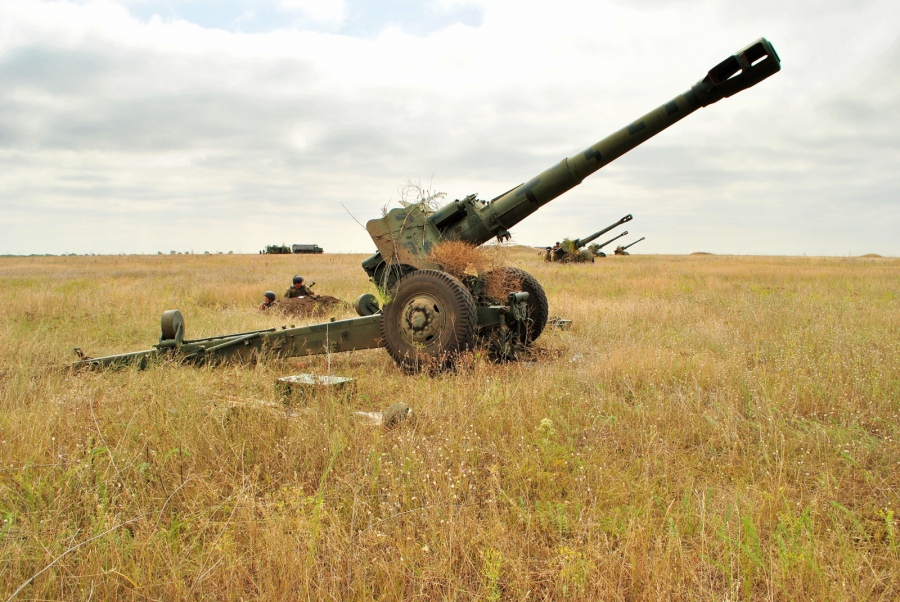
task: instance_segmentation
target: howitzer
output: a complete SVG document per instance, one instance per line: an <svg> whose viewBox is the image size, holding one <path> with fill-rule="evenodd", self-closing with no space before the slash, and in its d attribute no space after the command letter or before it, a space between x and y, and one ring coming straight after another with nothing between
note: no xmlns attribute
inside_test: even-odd
<svg viewBox="0 0 900 602"><path fill-rule="evenodd" d="M619 246L615 249L614 253L617 255L628 255L627 249L645 239L645 237L643 237L633 242L628 245L624 246Z"/></svg>
<svg viewBox="0 0 900 602"><path fill-rule="evenodd" d="M576 249L580 249L616 227L632 220L634 216L628 214L613 224L585 238L572 241L573 245Z"/></svg>
<svg viewBox="0 0 900 602"><path fill-rule="evenodd" d="M494 238L500 241L509 240L511 228L612 161L697 110L751 87L780 70L780 60L771 44L762 37L712 68L705 77L685 92L582 151L563 160L533 178L485 202L473 194L432 211L423 203L406 204L365 225L378 251L361 264L372 281L391 298L380 308L373 295L363 295L357 302L358 318L288 329L262 331L184 341L184 321L176 309L163 314L159 344L144 352L80 360L78 367L112 365L120 363L145 363L156 357L208 362L234 357L287 356L384 347L399 364L412 370L428 364L442 366L458 353L482 342L498 357L512 358L541 335L548 318L547 298L539 283L524 271L506 267L492 273L458 279L446 272L431 252L439 243L456 240L476 247ZM500 291L487 285L491 276L503 284Z"/></svg>
<svg viewBox="0 0 900 602"><path fill-rule="evenodd" d="M595 256L604 257L607 255L601 249L606 246L618 239L629 234L629 231L625 231L610 239L603 243L590 245L589 249L593 254Z"/></svg>
<svg viewBox="0 0 900 602"><path fill-rule="evenodd" d="M545 260L566 263L576 263L588 261L594 262L594 253L588 250L582 250L586 245L596 239L603 234L633 219L632 215L628 214L613 224L585 238L572 240L568 239L564 239L563 243L557 248L553 249L545 255Z"/></svg>
<svg viewBox="0 0 900 602"><path fill-rule="evenodd" d="M630 244L623 247L623 250L626 250L632 246L646 239L643 237L639 239L638 240L631 243Z"/></svg>

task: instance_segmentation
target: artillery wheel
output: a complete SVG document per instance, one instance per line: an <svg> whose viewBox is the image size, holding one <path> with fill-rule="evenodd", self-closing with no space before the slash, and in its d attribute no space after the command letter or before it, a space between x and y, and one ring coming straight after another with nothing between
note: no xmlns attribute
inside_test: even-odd
<svg viewBox="0 0 900 602"><path fill-rule="evenodd" d="M167 310L162 314L161 323L161 332L163 340L174 340L180 328L183 336L184 330L184 320L182 315L179 310Z"/></svg>
<svg viewBox="0 0 900 602"><path fill-rule="evenodd" d="M359 316L366 316L373 315L379 311L380 309L377 298L372 293L366 293L357 298L355 304L355 308Z"/></svg>
<svg viewBox="0 0 900 602"><path fill-rule="evenodd" d="M477 328L477 315L475 303L471 294L458 279L444 272L433 270L418 270L403 277L399 282L393 299L383 307L383 318L381 324L381 335L386 349L393 359L407 370L416 371L426 366L443 367L450 364L458 352L468 350L474 345Z"/></svg>
<svg viewBox="0 0 900 602"><path fill-rule="evenodd" d="M526 303L528 316L532 320L531 327L527 330L525 344L529 345L540 336L546 325L549 315L549 305L545 292L537 280L530 274L518 268L510 267L503 267L488 274L488 278L499 271L501 280L504 284L504 298L492 300L496 302L505 303L508 293L521 291L530 294Z"/></svg>

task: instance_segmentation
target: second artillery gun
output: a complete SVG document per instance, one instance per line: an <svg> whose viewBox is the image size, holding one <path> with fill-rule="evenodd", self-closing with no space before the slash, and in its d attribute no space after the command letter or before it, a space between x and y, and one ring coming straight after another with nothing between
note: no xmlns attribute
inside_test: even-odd
<svg viewBox="0 0 900 602"><path fill-rule="evenodd" d="M592 244L588 246L588 250L596 257L607 257L606 253L602 251L602 248L608 245L618 239L629 234L628 230L623 232L612 238L603 243L597 244Z"/></svg>
<svg viewBox="0 0 900 602"><path fill-rule="evenodd" d="M422 203L404 205L365 225L378 250L361 265L373 282L390 298L381 308L373 294L362 295L355 304L360 317L306 326L265 330L186 340L184 319L178 309L163 312L159 342L150 350L95 358L83 356L75 368L136 364L140 366L163 359L197 363L218 362L226 359L251 360L261 357L287 357L383 347L401 366L413 370L426 365L445 367L457 354L482 343L498 358L513 358L540 336L548 320L548 300L540 284L529 274L517 268L502 268L491 273L456 278L447 272L432 252L437 245L454 240L474 247L495 238L499 241L509 240L511 228L612 161L697 110L753 86L780 70L780 60L771 44L762 37L712 68L705 77L691 88L623 128L487 202L473 194L432 211ZM502 282L501 291L487 285L492 280Z"/></svg>
<svg viewBox="0 0 900 602"><path fill-rule="evenodd" d="M544 258L545 261L565 263L569 263L594 262L594 253L584 247L607 232L633 219L632 215L628 214L613 224L585 238L572 240L568 239L564 239L558 247L548 248Z"/></svg>
<svg viewBox="0 0 900 602"><path fill-rule="evenodd" d="M624 246L619 246L615 249L614 254L617 255L629 255L627 249L636 244L646 239L643 237L633 242L628 245Z"/></svg>

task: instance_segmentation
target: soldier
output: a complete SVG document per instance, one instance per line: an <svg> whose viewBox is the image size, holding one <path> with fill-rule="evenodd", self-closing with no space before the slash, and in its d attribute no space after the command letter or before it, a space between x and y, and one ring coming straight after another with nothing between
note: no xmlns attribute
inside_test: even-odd
<svg viewBox="0 0 900 602"><path fill-rule="evenodd" d="M551 249L551 260L556 261L562 257L565 253L565 251L558 240Z"/></svg>
<svg viewBox="0 0 900 602"><path fill-rule="evenodd" d="M311 289L304 284L304 278L296 274L293 278L293 283L291 287L286 290L284 297L287 298L294 298L302 296L315 296Z"/></svg>
<svg viewBox="0 0 900 602"><path fill-rule="evenodd" d="M271 291L264 292L264 299L258 308L260 311L264 311L275 306L277 304L275 292Z"/></svg>

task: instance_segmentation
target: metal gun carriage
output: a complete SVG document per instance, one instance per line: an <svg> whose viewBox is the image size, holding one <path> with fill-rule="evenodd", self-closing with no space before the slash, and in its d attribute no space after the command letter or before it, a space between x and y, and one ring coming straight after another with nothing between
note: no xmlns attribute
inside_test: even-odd
<svg viewBox="0 0 900 602"><path fill-rule="evenodd" d="M460 279L451 275L434 258L433 249L442 243L456 240L475 247L493 239L508 241L511 228L612 161L697 110L753 86L780 70L780 60L771 44L762 37L712 68L705 77L691 88L619 130L487 202L473 194L432 211L423 204L406 204L365 225L378 250L361 264L370 279L390 298L381 308L373 294L361 295L355 306L360 317L294 328L271 329L190 340L185 338L185 323L178 309L162 313L160 341L150 350L95 358L82 357L74 366L82 368L137 364L143 366L160 358L192 363L220 362L228 359L251 360L258 357L283 357L384 347L398 364L409 370L447 366L457 355L478 345L486 345L496 358L514 359L540 336L548 320L548 299L534 276L514 267ZM493 277L504 283L499 292L485 284Z"/></svg>

